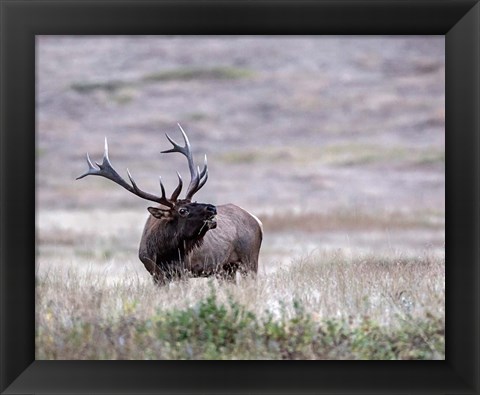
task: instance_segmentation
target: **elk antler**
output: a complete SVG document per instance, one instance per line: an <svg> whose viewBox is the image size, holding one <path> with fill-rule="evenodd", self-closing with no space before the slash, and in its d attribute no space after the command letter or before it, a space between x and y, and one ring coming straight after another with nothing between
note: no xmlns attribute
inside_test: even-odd
<svg viewBox="0 0 480 395"><path fill-rule="evenodd" d="M199 166L195 167L191 150L191 147L187 136L182 127L178 124L184 140L185 144L183 147L178 144L166 133L167 138L174 147L169 150L162 151L161 153L168 153L177 152L182 154L187 157L191 178L191 180L187 190L186 200L191 200L194 194L204 186L208 178L208 167L206 154L204 160L204 166L201 172ZM181 183L171 196L177 198L181 190ZM182 180L178 174L180 182Z"/></svg>
<svg viewBox="0 0 480 395"><path fill-rule="evenodd" d="M76 178L77 180L85 177L91 175L101 176L111 180L137 196L150 201L156 202L169 207L172 208L176 199L181 190L182 182L180 175L177 172L179 179L179 184L173 194L171 199L167 199L165 195L165 190L160 177L160 184L162 195L161 197L157 196L141 190L137 185L127 168L127 172L131 185L126 182L115 170L112 166L108 156L108 146L107 139L105 136L105 146L102 164L95 162L98 168L94 166L90 159L89 154L86 155L87 161L89 168L85 173Z"/></svg>

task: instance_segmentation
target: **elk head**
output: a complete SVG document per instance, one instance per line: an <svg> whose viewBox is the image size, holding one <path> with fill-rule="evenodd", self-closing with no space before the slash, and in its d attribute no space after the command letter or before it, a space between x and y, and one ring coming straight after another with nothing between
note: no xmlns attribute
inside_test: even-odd
<svg viewBox="0 0 480 395"><path fill-rule="evenodd" d="M191 179L184 199L178 199L183 187L183 180L177 171L178 185L168 199L161 178L160 182L161 196L151 194L140 189L127 168L127 174L131 184L125 181L116 171L109 160L107 139L105 137L105 148L102 164L95 162L98 168L92 163L87 152L87 161L89 168L85 173L79 176L77 180L90 175L102 176L116 183L140 198L159 203L160 207L147 207L152 216L175 229L175 233L181 235L183 239L193 239L203 236L208 230L216 227L216 221L215 217L217 213L216 207L210 204L192 202L192 196L204 186L208 178L207 158L205 154L204 165L202 171L194 163L190 145L188 138L182 127L178 124L185 143L184 147L178 144L166 134L167 138L174 147L161 153L180 153L187 158Z"/></svg>

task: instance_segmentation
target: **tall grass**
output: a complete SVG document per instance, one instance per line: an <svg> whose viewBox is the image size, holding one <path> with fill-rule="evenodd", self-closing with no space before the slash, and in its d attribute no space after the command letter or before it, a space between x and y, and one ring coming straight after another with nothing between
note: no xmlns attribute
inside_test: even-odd
<svg viewBox="0 0 480 395"><path fill-rule="evenodd" d="M444 259L426 256L412 259L364 256L351 259L338 253L305 257L269 275L239 280L237 285L214 280L196 279L175 282L165 288L157 288L146 278L127 274L112 281L108 269L101 275L96 271L73 269L42 272L37 274L36 359L444 359Z"/></svg>

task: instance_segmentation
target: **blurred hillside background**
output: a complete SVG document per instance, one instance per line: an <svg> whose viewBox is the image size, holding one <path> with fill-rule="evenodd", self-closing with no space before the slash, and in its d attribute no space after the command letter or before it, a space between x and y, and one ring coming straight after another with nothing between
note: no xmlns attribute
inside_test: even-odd
<svg viewBox="0 0 480 395"><path fill-rule="evenodd" d="M398 37L277 37L118 36L37 36L36 89L36 239L36 359L444 359L445 245L445 48L444 36ZM257 215L265 226L257 280L248 279L236 285L196 278L157 289L136 254L150 203L138 198L112 182L98 176L74 180L87 169L86 152L96 161L102 161L104 137L108 138L112 165L126 179L128 167L141 189L159 195L158 175L162 177L169 196L177 184L177 169L188 183L188 166L183 156L159 153L171 147L164 133L181 142L177 121L187 130L198 165L208 155L209 181L194 198L211 204L234 203ZM254 315L240 315L244 308Z"/></svg>
<svg viewBox="0 0 480 395"><path fill-rule="evenodd" d="M36 96L37 116L36 150L37 162L37 231L40 262L69 258L127 258L136 263L136 251L149 204L106 179L94 177L74 181L87 167L84 153L89 152L92 160L101 161L105 135L108 139L112 164L125 179L127 166L142 189L159 194L158 175L162 176L169 195L176 185L176 169L188 180L188 169L183 156L159 154L170 146L164 135L165 131L181 142L178 121L190 137L196 161L201 165L204 152L208 155L210 180L195 197L198 201L216 204L234 202L260 217L265 223L265 239L261 259L263 270L291 260L292 256L327 250L413 255L427 251L443 255L444 245L445 176L444 36L400 37L257 37L137 36L133 37L39 36L37 40Z"/></svg>

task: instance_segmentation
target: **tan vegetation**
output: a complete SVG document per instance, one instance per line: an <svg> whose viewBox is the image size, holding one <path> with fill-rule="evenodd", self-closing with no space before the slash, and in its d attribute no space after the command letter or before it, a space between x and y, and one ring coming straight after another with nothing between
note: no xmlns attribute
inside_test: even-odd
<svg viewBox="0 0 480 395"><path fill-rule="evenodd" d="M203 279L194 279L176 282L162 289L155 288L149 279L134 275L119 277L112 281L110 269L98 270L59 269L37 275L37 359L142 359L175 357L185 359L209 358L209 351L217 358L318 358L361 359L376 355L388 358L444 358L444 299L445 295L444 260L427 256L411 259L371 256L348 258L339 254L325 254L307 257L295 261L289 268L281 269L272 275L245 279L237 285ZM239 337L218 343L210 338L211 349L198 349L190 355L184 347L197 347L199 339L191 337L176 346L163 336L176 321L171 318L179 316L189 321L198 309L202 309L213 293L216 301L208 309L240 309L243 314L253 314L250 325L260 325L255 336L245 328L235 328ZM262 330L272 330L271 325L284 332L300 319L304 320L310 331L318 332L333 325L362 338L362 344L349 349L335 348L335 344L325 344L322 350L312 350L319 338L308 335L303 341L307 343L292 349L293 355L284 353L282 341L278 340L270 347ZM383 349L387 345L372 343L377 335L391 336L394 341L400 334L419 337L415 343L404 342L395 350ZM267 341L265 347L257 346L252 336L259 342ZM166 324L162 333L157 333L158 327ZM213 325L214 316L204 318ZM242 334L249 337L249 341L242 342ZM336 341L321 338L328 343ZM240 353L239 344L244 348ZM239 323L233 319L232 325Z"/></svg>
<svg viewBox="0 0 480 395"><path fill-rule="evenodd" d="M314 232L334 230L362 230L387 229L391 230L396 229L410 229L415 228L440 229L444 229L444 215L440 213L430 212L426 211L417 213L413 212L406 213L402 212L371 213L363 211L340 210L338 211L325 213L311 212L289 212L269 214L267 213L259 216L266 230L278 232L279 231L290 231L300 230L306 232Z"/></svg>
<svg viewBox="0 0 480 395"><path fill-rule="evenodd" d="M37 359L150 359L165 358L194 359L266 359L400 359L409 358L444 359L445 270L442 244L423 253L401 248L393 236L404 231L410 246L422 231L431 236L431 242L441 243L444 226L442 213L374 213L341 211L329 214L293 212L289 215L273 212L261 215L266 235L261 253L259 277L240 280L234 285L216 280L196 279L175 282L164 288L156 288L136 255L144 217L138 212L70 211L39 212L37 271ZM332 233L347 235L353 240L366 232L391 233L391 242L398 247L369 252L351 245L347 248L319 249L314 240L327 240ZM235 308L249 321L236 327L236 321L231 322L237 337L224 340L212 339L209 348L205 348L204 331L217 330L207 324L215 314L226 314L223 320L230 322ZM178 320L187 326L204 321L194 315L203 309L208 309L204 327L191 329L193 337L178 339L174 333L181 333ZM292 328L299 320L309 327L308 332L292 333ZM353 342L339 348L337 343L346 339ZM273 332L280 337L273 341L268 333ZM293 345L285 340L298 335ZM365 244L365 239L360 238L360 245ZM294 254L303 258L288 258Z"/></svg>

